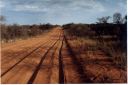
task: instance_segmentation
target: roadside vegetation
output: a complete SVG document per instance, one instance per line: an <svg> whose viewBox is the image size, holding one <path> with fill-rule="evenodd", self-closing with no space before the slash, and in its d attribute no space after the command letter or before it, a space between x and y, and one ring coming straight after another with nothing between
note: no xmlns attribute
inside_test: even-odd
<svg viewBox="0 0 128 85"><path fill-rule="evenodd" d="M10 42L14 41L18 39L25 39L35 36L39 35L48 31L54 27L55 27L55 25L47 24L33 25L21 25L15 24L11 25L1 24L0 31L1 29L1 41L4 42Z"/></svg>
<svg viewBox="0 0 128 85"><path fill-rule="evenodd" d="M121 69L125 70L127 69L126 65L127 67L127 16L121 17L123 16L119 13L114 13L112 17L108 16L103 17L96 19L99 21L95 23L97 24L76 24L72 23L63 25L63 29L65 30L65 34L69 36L67 38L72 47L77 48L73 50L77 53L75 54L85 53L87 51L93 51L100 50L104 52L106 56L109 56L112 61L115 65L115 67L121 68ZM109 23L108 20L111 18L113 18L113 22ZM88 52L86 55L87 56ZM91 55L90 53L89 55Z"/></svg>
<svg viewBox="0 0 128 85"><path fill-rule="evenodd" d="M59 25L52 25L49 23L45 24L41 24L37 25L38 24L28 25L21 25L15 24L9 25L5 23L6 19L6 17L2 15L0 15L0 30L1 36L0 34L1 42L2 43L13 42L13 41L21 39L25 39L39 35L43 33L45 33L52 29L53 28L57 26Z"/></svg>

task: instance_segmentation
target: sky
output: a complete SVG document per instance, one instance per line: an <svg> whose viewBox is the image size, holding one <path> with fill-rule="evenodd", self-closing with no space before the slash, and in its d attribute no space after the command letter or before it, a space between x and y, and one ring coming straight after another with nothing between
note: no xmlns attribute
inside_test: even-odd
<svg viewBox="0 0 128 85"><path fill-rule="evenodd" d="M54 24L58 24L60 25L70 23L93 23L97 22L97 18L99 18L105 16L110 16L112 17L114 13L118 12L122 14L122 16L126 15L127 7L127 0L0 0L0 8L1 10L0 15L1 15L5 16L6 20L5 23L10 24L41 24L49 23ZM111 18L110 22L112 20Z"/></svg>

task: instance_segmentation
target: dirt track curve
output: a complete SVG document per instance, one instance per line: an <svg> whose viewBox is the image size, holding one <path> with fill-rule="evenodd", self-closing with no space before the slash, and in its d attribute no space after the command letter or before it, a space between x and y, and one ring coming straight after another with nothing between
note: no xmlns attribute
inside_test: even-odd
<svg viewBox="0 0 128 85"><path fill-rule="evenodd" d="M66 36L64 35L64 31L59 27L58 27L45 34L38 37L26 40L20 41L16 43L13 43L5 45L2 46L1 69L1 83L6 84L18 84L16 83L25 84L34 84L32 83L38 84L57 83L92 83L92 81L87 75L89 74L85 73L85 70L82 64L78 58L74 53L70 45L67 40Z"/></svg>

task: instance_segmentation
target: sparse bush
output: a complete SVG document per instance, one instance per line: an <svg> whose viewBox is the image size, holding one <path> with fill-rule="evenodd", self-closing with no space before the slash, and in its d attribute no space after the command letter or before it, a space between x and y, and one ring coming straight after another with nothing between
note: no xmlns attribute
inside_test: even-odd
<svg viewBox="0 0 128 85"><path fill-rule="evenodd" d="M126 69L126 64L127 66L126 62L127 58L126 56L127 50L126 46L127 48L127 28L126 23L124 24L106 24L102 23L104 24L71 24L63 25L63 27L65 30L66 35L70 36L74 36L78 37L76 39L76 41L82 42L80 40L81 37L86 40L87 40L87 36L88 37L96 42L97 42L97 45L94 47L97 48L103 51L107 56L111 57L111 58L115 64L116 65L119 67L123 68L121 69ZM79 48L82 49L82 47L85 47L83 46Z"/></svg>
<svg viewBox="0 0 128 85"><path fill-rule="evenodd" d="M39 25L16 25L18 24L11 25L1 24L0 31L1 29L1 41L6 42L10 41L14 41L16 39L23 39L38 35L43 33L44 32L49 30L53 28L54 27L56 26L54 25L47 24Z"/></svg>
<svg viewBox="0 0 128 85"><path fill-rule="evenodd" d="M67 34L73 36L82 37L87 37L85 38L90 37L94 35L94 31L91 30L89 24L66 24L68 25L63 25L63 27L66 31ZM85 36L85 35L86 35L87 36Z"/></svg>

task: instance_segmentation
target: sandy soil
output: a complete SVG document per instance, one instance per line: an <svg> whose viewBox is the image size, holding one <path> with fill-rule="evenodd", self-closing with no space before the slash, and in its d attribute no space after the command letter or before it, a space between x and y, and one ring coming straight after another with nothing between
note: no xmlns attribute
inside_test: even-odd
<svg viewBox="0 0 128 85"><path fill-rule="evenodd" d="M114 67L114 66L110 58L103 53L103 52L99 50L91 51L89 53L89 50L84 52L78 53L75 52L76 47L75 49L71 44L72 40L68 40L66 35L64 35L64 31L59 27L58 27L43 35L41 35L37 37L25 40L17 41L13 43L3 44L2 43L2 47L1 68L1 83L6 84L33 84L31 83L40 84L47 84L51 83L55 84L62 83L125 83L126 81L126 71L123 70L119 68Z"/></svg>

